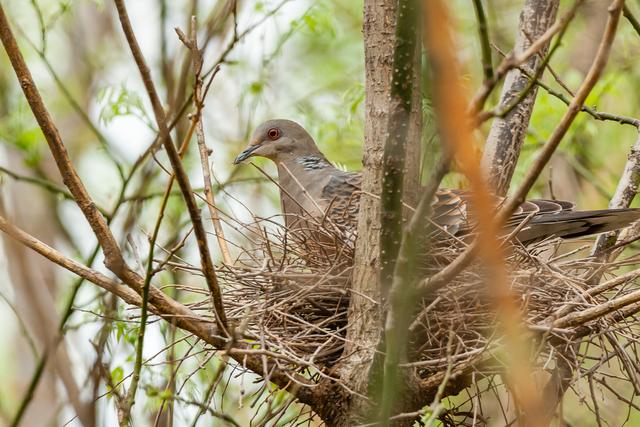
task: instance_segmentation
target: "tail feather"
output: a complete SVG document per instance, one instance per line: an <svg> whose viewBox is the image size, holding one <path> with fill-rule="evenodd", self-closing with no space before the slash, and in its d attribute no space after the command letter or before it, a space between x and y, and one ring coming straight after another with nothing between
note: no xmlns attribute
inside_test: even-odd
<svg viewBox="0 0 640 427"><path fill-rule="evenodd" d="M538 215L533 217L528 225L519 232L518 239L522 242L530 242L551 236L566 238L573 238L607 232L623 228L640 218L640 209L632 208L616 209L585 211L564 211L556 213Z"/></svg>

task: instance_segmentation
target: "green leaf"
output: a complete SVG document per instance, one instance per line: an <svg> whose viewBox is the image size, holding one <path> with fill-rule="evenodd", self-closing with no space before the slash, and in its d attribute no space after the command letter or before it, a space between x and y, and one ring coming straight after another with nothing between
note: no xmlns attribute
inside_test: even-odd
<svg viewBox="0 0 640 427"><path fill-rule="evenodd" d="M125 326L123 322L116 322L116 342L120 342L122 338L125 334Z"/></svg>
<svg viewBox="0 0 640 427"><path fill-rule="evenodd" d="M265 85L263 81L253 81L249 86L249 92L254 95L258 95L262 93L264 89Z"/></svg>
<svg viewBox="0 0 640 427"><path fill-rule="evenodd" d="M98 102L102 104L99 115L99 119L102 124L107 125L112 122L115 118L125 116L131 116L136 117L152 128L152 121L144 106L141 96L135 92L131 91L123 84L119 86L107 86L101 89L98 93Z"/></svg>
<svg viewBox="0 0 640 427"><path fill-rule="evenodd" d="M118 366L112 370L110 374L111 376L111 380L113 384L117 384L121 382L123 380L124 376L124 371L122 367Z"/></svg>

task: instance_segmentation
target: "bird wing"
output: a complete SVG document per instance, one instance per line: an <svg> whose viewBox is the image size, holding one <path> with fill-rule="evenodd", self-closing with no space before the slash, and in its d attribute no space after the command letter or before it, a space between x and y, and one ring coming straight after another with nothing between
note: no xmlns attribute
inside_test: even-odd
<svg viewBox="0 0 640 427"><path fill-rule="evenodd" d="M574 211L574 204L567 201L536 199L523 202L505 223L504 229L507 234L527 219L527 223L518 234L518 239L523 242L530 242L551 236L569 238L604 232L619 229L640 218L640 209L626 209L591 211ZM360 200L362 181L362 174L342 171L335 169L324 183L322 193L327 215L336 225L355 230ZM432 221L453 235L463 235L472 232L477 222L473 210L469 208L471 195L469 191L441 188L436 191L432 205L433 209ZM495 197L495 210L499 208L504 198Z"/></svg>
<svg viewBox="0 0 640 427"><path fill-rule="evenodd" d="M441 188L436 193L433 203L433 221L453 235L469 233L476 225L476 220L473 212L469 207L471 195L469 191ZM509 231L531 216L531 224L538 224L535 219L544 218L545 222L559 221L569 218L568 213L573 213L574 204L570 202L541 199L527 200L519 206L507 221L504 230ZM504 199L496 197L495 202L496 209L500 206Z"/></svg>
<svg viewBox="0 0 640 427"><path fill-rule="evenodd" d="M327 216L338 226L350 227L355 229L357 221L357 217L359 209L362 180L362 174L353 172L347 172L335 169L332 173L322 189L322 198L326 205Z"/></svg>

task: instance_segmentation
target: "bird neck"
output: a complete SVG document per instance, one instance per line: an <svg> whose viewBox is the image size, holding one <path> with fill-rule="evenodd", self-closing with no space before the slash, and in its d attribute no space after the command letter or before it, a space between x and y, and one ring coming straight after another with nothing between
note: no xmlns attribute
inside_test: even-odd
<svg viewBox="0 0 640 427"><path fill-rule="evenodd" d="M308 153L296 155L292 153L285 158L281 158L276 162L280 184L284 187L292 187L290 188L285 188L285 190L297 191L300 187L296 180L306 187L315 183L319 178L328 172L331 173L335 168L319 151L316 153Z"/></svg>
<svg viewBox="0 0 640 427"><path fill-rule="evenodd" d="M308 153L301 154L291 153L284 157L278 158L275 162L278 166L279 171L288 169L293 172L297 172L302 174L321 170L325 170L328 168L333 168L333 165L325 158L323 154L318 151L314 153Z"/></svg>

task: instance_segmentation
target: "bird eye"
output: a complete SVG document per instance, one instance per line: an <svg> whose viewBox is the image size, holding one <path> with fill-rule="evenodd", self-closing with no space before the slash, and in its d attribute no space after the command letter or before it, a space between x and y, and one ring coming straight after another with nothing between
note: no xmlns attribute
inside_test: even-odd
<svg viewBox="0 0 640 427"><path fill-rule="evenodd" d="M267 133L268 137L272 140L277 140L280 136L280 130L276 128L270 128Z"/></svg>

